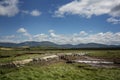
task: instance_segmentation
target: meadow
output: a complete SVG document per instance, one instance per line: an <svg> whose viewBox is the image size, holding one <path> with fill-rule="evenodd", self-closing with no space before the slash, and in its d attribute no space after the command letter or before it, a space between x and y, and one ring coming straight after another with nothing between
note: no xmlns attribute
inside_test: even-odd
<svg viewBox="0 0 120 80"><path fill-rule="evenodd" d="M0 69L0 79L3 80L119 80L120 78L120 69L118 68L113 68L109 69L105 68L99 68L91 67L87 65L83 64L67 64L60 62L59 63L47 65L42 65L44 66L38 65L32 65L32 64L27 66L27 65L24 67L12 69Z"/></svg>
<svg viewBox="0 0 120 80"><path fill-rule="evenodd" d="M44 65L36 64L33 65L32 63L26 65L22 67L16 68L0 68L0 80L119 80L120 78L120 68L99 68L90 66L86 64L82 64L74 63L70 64L63 62L56 62L58 63L53 63ZM0 63L4 63L17 60L22 60L30 58L41 57L42 55L49 54L53 54L60 53L58 54L65 53L78 53L83 52L87 53L87 56L89 56L103 58L111 59L120 58L120 50L41 50L37 51L27 50L1 50L0 53Z"/></svg>

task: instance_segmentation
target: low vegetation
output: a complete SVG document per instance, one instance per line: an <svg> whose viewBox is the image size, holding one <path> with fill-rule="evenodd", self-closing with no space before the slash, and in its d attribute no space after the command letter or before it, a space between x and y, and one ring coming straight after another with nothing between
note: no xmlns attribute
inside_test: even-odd
<svg viewBox="0 0 120 80"><path fill-rule="evenodd" d="M102 68L92 67L88 65L84 64L80 64L76 63L68 64L63 62L59 62L52 64L54 63L44 65L34 64L34 65L31 63L23 67L15 68L0 68L0 80L119 80L120 78L120 68ZM17 60L30 59L28 58L40 57L40 56L45 54L68 53L87 53L87 56L102 58L120 58L120 50L41 50L37 51L25 50L24 51L20 50L1 50L0 53L0 63L4 63Z"/></svg>
<svg viewBox="0 0 120 80"><path fill-rule="evenodd" d="M32 58L37 57L39 56L40 58L41 54L53 54L60 53L58 54L65 53L87 53L87 56L95 57L102 58L114 59L119 58L120 60L120 50L69 50L65 49L67 50L41 50L37 51L25 50L21 51L23 50L9 50L11 51L5 50L0 50L0 63L8 62L16 60L20 60Z"/></svg>
<svg viewBox="0 0 120 80"><path fill-rule="evenodd" d="M87 54L88 56L102 58L113 58L111 59L115 58L113 59L118 58L120 58L120 50L92 50L94 51L89 51L89 54Z"/></svg>
<svg viewBox="0 0 120 80"><path fill-rule="evenodd" d="M97 68L91 67L87 65L79 64L66 64L61 62L59 63L53 64L41 66L42 65L31 65L19 68L14 69L10 69L4 70L6 69L0 69L0 79L3 80L119 80L120 78L120 69L113 69Z"/></svg>

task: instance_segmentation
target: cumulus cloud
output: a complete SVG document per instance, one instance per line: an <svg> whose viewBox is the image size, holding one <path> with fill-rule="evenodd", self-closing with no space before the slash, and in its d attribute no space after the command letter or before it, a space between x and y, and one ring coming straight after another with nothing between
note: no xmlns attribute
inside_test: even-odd
<svg viewBox="0 0 120 80"><path fill-rule="evenodd" d="M59 7L58 10L55 11L55 16L58 17L64 17L66 15L78 15L88 18L93 17L91 16L95 15L97 16L106 14L111 16L112 17L120 17L120 0L75 0Z"/></svg>
<svg viewBox="0 0 120 80"><path fill-rule="evenodd" d="M111 10L110 15L114 17L120 17L120 2L119 4L114 6Z"/></svg>
<svg viewBox="0 0 120 80"><path fill-rule="evenodd" d="M0 3L0 16L6 16L10 17L14 16L20 12L26 14L28 14L32 16L40 16L42 13L38 10L36 9L31 11L25 10L20 10L18 6L18 5L20 2L20 0L1 0Z"/></svg>
<svg viewBox="0 0 120 80"><path fill-rule="evenodd" d="M35 40L36 41L47 41L48 39L48 35L42 33L40 34L33 35L33 37Z"/></svg>
<svg viewBox="0 0 120 80"><path fill-rule="evenodd" d="M120 32L112 33L114 32L106 32L104 33L102 32L94 34L91 34L84 31L80 31L79 33L74 33L70 35L70 34L65 35L63 34L58 34L54 32L56 31L52 30L49 30L49 34L45 34L43 33L35 35L34 36L34 40L37 41L49 41L59 44L72 44L87 43L92 43L90 42L95 43L110 44L108 45L115 44L120 44Z"/></svg>
<svg viewBox="0 0 120 80"><path fill-rule="evenodd" d="M107 21L112 23L115 24L120 24L120 18L110 17L112 18L108 18Z"/></svg>
<svg viewBox="0 0 120 80"><path fill-rule="evenodd" d="M31 13L27 10L21 10L21 13L26 14L28 14Z"/></svg>
<svg viewBox="0 0 120 80"><path fill-rule="evenodd" d="M54 33L55 31L52 29L51 28L48 32L50 33Z"/></svg>
<svg viewBox="0 0 120 80"><path fill-rule="evenodd" d="M20 28L16 31L19 33L26 33L28 31L24 28Z"/></svg>
<svg viewBox="0 0 120 80"><path fill-rule="evenodd" d="M54 30L50 29L52 30L47 31L49 32L51 37L58 37L60 35L56 35Z"/></svg>
<svg viewBox="0 0 120 80"><path fill-rule="evenodd" d="M25 10L20 11L24 14L28 14L32 16L39 16L43 13L42 12L36 9L31 11Z"/></svg>
<svg viewBox="0 0 120 80"><path fill-rule="evenodd" d="M16 37L15 35L14 35L10 35L6 36L0 36L0 42L17 42L15 41Z"/></svg>
<svg viewBox="0 0 120 80"><path fill-rule="evenodd" d="M19 11L18 5L19 1L20 0L1 0L0 3L0 16L10 16L8 17L15 16Z"/></svg>
<svg viewBox="0 0 120 80"><path fill-rule="evenodd" d="M30 14L33 16L40 16L41 14L42 13L38 10L33 10Z"/></svg>
<svg viewBox="0 0 120 80"><path fill-rule="evenodd" d="M50 33L48 34L43 33L32 35L29 33L28 32L25 28L21 28L16 32L20 33L18 35L14 35L4 36L0 37L0 41L4 42L8 41L6 42L16 42L31 41L48 41L53 42L59 44L73 44L88 43L99 43L103 44L116 45L120 45L120 32L112 33L114 32L101 32L93 34L90 33L85 31L80 31L79 33L67 34L68 35L62 34L58 34L54 32L56 31L52 30L47 31Z"/></svg>
<svg viewBox="0 0 120 80"><path fill-rule="evenodd" d="M86 31L81 31L79 35L84 36L85 36L89 33L84 32Z"/></svg>
<svg viewBox="0 0 120 80"><path fill-rule="evenodd" d="M32 35L29 33L28 32L25 28L19 28L17 31L17 33L19 33L23 35L24 36L28 37L28 40L32 40Z"/></svg>

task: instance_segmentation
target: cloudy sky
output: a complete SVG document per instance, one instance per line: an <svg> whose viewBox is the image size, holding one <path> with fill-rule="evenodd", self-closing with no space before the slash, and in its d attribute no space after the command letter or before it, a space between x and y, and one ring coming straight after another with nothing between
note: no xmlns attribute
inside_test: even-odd
<svg viewBox="0 0 120 80"><path fill-rule="evenodd" d="M120 45L120 0L0 0L0 42L18 42L16 43L27 41L49 41L54 42L60 44L74 44L85 43L89 43L93 42L94 43L111 44Z"/></svg>

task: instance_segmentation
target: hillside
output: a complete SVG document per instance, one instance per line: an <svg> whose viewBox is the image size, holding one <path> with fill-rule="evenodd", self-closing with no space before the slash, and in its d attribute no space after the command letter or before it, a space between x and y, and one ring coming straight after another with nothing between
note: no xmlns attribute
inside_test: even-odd
<svg viewBox="0 0 120 80"><path fill-rule="evenodd" d="M0 46L3 47L20 47L24 46L35 47L39 47L37 46L44 47L50 47L63 48L120 48L120 45L110 45L102 44L94 43L80 44L75 45L69 44L61 44L63 45L56 44L52 42L46 41L39 42L31 41L26 41L28 42L16 43L12 43L4 42L0 42Z"/></svg>

